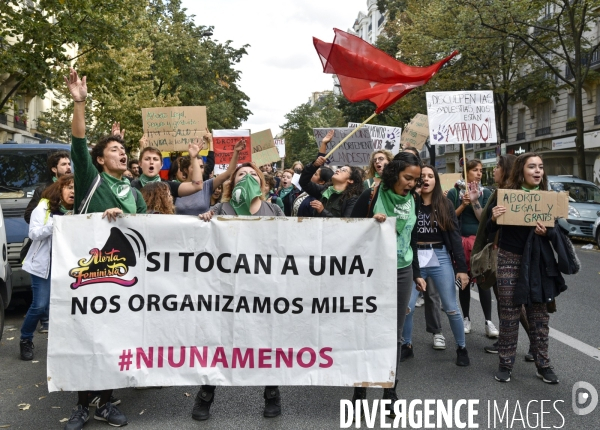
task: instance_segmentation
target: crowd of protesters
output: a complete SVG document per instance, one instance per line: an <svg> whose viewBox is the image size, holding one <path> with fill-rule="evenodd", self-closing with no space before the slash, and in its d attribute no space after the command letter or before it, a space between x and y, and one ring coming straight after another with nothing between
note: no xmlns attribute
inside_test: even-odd
<svg viewBox="0 0 600 430"><path fill-rule="evenodd" d="M74 103L71 154L57 151L49 157L48 168L53 180L36 189L25 216L30 225L29 236L32 242L22 267L32 275L33 301L21 329L21 360L33 360L33 334L41 321L41 333L48 332L53 217L76 213L101 213L109 222L124 214L136 213L193 215L208 223L217 215L244 216L278 216L371 218L382 223L390 216L396 219L397 251L397 363L415 356L412 336L417 298L424 292L432 315L446 313L456 346L456 366L470 365L465 334L471 333L470 308L470 291L477 283L470 273L470 254L479 252L487 243L494 242L499 247L497 282L491 289L479 288L486 336L499 340L484 351L500 355L495 380L508 383L515 361L519 320L528 333L530 346L524 360L535 362L537 376L547 383L559 383L552 369L548 352L548 309L552 310L555 298L565 287L557 281L549 293L545 290L540 299L523 298L520 273L524 262L529 266L542 263L527 258L532 241L544 249L560 233L539 223L534 227L501 226L496 222L506 209L497 203L496 194L481 186L482 163L472 159L465 164L466 178L444 193L436 167L422 164L416 148L406 148L395 156L387 150L375 150L366 169L348 165L329 168L324 157L333 132L326 135L313 162L305 165L298 161L290 169L273 171L273 165L237 164L238 155L247 145L243 139L237 143L227 170L215 176L211 134L208 130L201 144L189 144L188 156L173 159L167 181L158 176L163 164L162 153L142 139L139 159L128 159L120 126L113 126L112 135L99 139L90 151L85 134L86 78L81 79L73 69L66 81ZM534 152L518 156L502 155L493 174L498 187L528 191L546 188L547 179L541 158ZM127 417L116 407L120 402L110 389L99 392L81 391L65 430L81 429L90 417L90 406L95 406L94 418L118 427L127 424ZM197 420L208 420L216 386L203 385L196 396L192 417ZM275 417L281 414L281 393L276 385L264 388L264 417ZM433 349L446 349L439 316L428 317L427 330L434 334ZM403 380L399 363L394 386L383 390L383 398L396 401ZM492 322L492 290L498 299L499 331ZM353 401L367 398L367 388L356 387L353 396ZM206 160L199 156L201 149L209 149ZM71 174L71 157L76 168Z"/></svg>

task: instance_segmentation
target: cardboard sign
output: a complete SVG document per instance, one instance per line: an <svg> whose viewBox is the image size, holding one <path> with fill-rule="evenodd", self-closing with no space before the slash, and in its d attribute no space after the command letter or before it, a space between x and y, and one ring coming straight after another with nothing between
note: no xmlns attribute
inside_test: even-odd
<svg viewBox="0 0 600 430"><path fill-rule="evenodd" d="M155 147L163 151L188 151L188 144L202 144L202 138L206 132L207 124L206 107L202 106L197 106L193 107L176 107L142 108L143 128L143 132L148 137L149 146Z"/></svg>
<svg viewBox="0 0 600 430"><path fill-rule="evenodd" d="M497 143L497 138L494 108L493 91L457 91L455 92L426 92L429 127L430 144Z"/></svg>
<svg viewBox="0 0 600 430"><path fill-rule="evenodd" d="M454 187L455 183L462 178L462 174L458 173L446 173L442 174L439 174L440 180L440 184L442 188L443 191L449 190Z"/></svg>
<svg viewBox="0 0 600 430"><path fill-rule="evenodd" d="M250 130L213 130L213 145L215 157L215 165L220 164L229 164L233 154L233 149L237 143L242 139L246 139L246 147L244 151L240 152L238 159L239 164L252 161L251 152L252 146Z"/></svg>
<svg viewBox="0 0 600 430"><path fill-rule="evenodd" d="M414 147L421 151L429 135L428 119L427 115L417 114L404 129L401 138L402 146L405 147L409 146Z"/></svg>
<svg viewBox="0 0 600 430"><path fill-rule="evenodd" d="M280 158L285 158L286 151L285 150L285 139L274 139L274 143L279 153Z"/></svg>
<svg viewBox="0 0 600 430"><path fill-rule="evenodd" d="M334 152L327 162L335 166L347 165L354 166L368 166L370 157L374 150L373 143L368 130L363 127L353 135L339 148ZM355 129L351 128L315 128L313 131L317 146L320 147L322 140L330 130L334 130L335 134L327 146L328 152L345 138L349 134Z"/></svg>
<svg viewBox="0 0 600 430"><path fill-rule="evenodd" d="M98 213L54 219L50 324L53 330L48 343L47 373L49 391L99 390L128 387L217 385L222 386L308 385L331 386L369 386L392 387L395 379L397 330L394 323L397 313L395 219L389 218L381 224L368 219L257 217L215 217L208 223L191 216L129 214L110 224ZM277 245L266 238L277 238Z"/></svg>
<svg viewBox="0 0 600 430"><path fill-rule="evenodd" d="M279 153L275 147L272 147L265 150L258 152L252 154L252 161L259 167L267 164L271 164L280 160Z"/></svg>
<svg viewBox="0 0 600 430"><path fill-rule="evenodd" d="M568 218L568 193L564 192L546 191L531 191L498 189L498 205L506 207L507 212L498 218L497 223L501 225L535 226L539 220L545 227L553 227L555 218Z"/></svg>
<svg viewBox="0 0 600 430"><path fill-rule="evenodd" d="M275 147L273 140L272 134L270 128L265 130L251 134L252 148L252 153L255 153L267 150L267 149Z"/></svg>
<svg viewBox="0 0 600 430"><path fill-rule="evenodd" d="M401 141L402 129L398 127L393 127L367 124L363 127L368 129L373 143L374 151L383 149L391 151L395 155L401 150ZM361 123L353 123L348 123L348 127L354 128L358 127Z"/></svg>

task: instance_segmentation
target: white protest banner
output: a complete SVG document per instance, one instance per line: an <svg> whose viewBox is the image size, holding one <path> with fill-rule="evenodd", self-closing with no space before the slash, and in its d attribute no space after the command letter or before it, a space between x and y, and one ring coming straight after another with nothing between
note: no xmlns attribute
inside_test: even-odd
<svg viewBox="0 0 600 430"><path fill-rule="evenodd" d="M206 132L207 122L206 107L202 106L197 106L189 107L182 106L178 107L142 108L143 132L147 136L149 146L155 147L162 151L187 151L190 143L202 144L202 138ZM207 151L201 155L207 155Z"/></svg>
<svg viewBox="0 0 600 430"><path fill-rule="evenodd" d="M395 127L367 124L362 127L369 129L368 130L373 143L374 151L384 149L391 151L394 155L398 153L401 147L400 142L401 141L402 129L398 127ZM347 127L354 128L358 127L360 123L349 122Z"/></svg>
<svg viewBox="0 0 600 430"><path fill-rule="evenodd" d="M454 92L427 92L426 95L429 125L430 143L435 144L492 143L497 143L497 138L495 118L493 91L456 91Z"/></svg>
<svg viewBox="0 0 600 430"><path fill-rule="evenodd" d="M53 236L50 338L48 348L48 383L50 391L98 390L137 386L222 385L262 385L393 386L396 364L396 240L394 219L381 223L368 219L308 219L257 217L217 217L206 223L195 217L163 215L126 215L111 224L99 214L56 217ZM263 238L277 236L277 246Z"/></svg>
<svg viewBox="0 0 600 430"><path fill-rule="evenodd" d="M335 166L345 165L356 166L366 166L369 164L370 156L373 151L373 143L368 130L363 127L353 135L338 149L329 157L328 162ZM320 147L322 140L330 130L334 130L334 135L331 141L327 145L327 153L332 149L354 130L354 128L314 128L313 131L317 146Z"/></svg>
<svg viewBox="0 0 600 430"><path fill-rule="evenodd" d="M285 139L274 139L274 143L279 153L280 158L285 158Z"/></svg>

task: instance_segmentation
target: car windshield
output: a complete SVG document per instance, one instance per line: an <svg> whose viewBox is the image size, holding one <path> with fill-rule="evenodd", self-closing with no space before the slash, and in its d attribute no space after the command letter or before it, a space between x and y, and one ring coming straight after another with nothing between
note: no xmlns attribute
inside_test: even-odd
<svg viewBox="0 0 600 430"><path fill-rule="evenodd" d="M8 151L0 151L0 198L6 198L15 197L10 193L22 192L26 193L33 190L38 186L44 183L49 179L47 169L48 150L12 150Z"/></svg>
<svg viewBox="0 0 600 430"><path fill-rule="evenodd" d="M570 201L580 203L600 203L600 188L594 185L589 184L568 182L569 183L557 182L551 182L550 185L551 189L555 191L567 191L569 194Z"/></svg>

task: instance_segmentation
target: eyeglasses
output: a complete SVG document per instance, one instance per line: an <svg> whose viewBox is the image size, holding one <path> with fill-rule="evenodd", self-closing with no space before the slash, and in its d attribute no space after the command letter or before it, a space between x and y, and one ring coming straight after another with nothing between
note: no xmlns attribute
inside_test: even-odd
<svg viewBox="0 0 600 430"><path fill-rule="evenodd" d="M383 157L378 157L374 158L374 161L377 162L382 162L387 160L387 158L386 158L382 156Z"/></svg>

